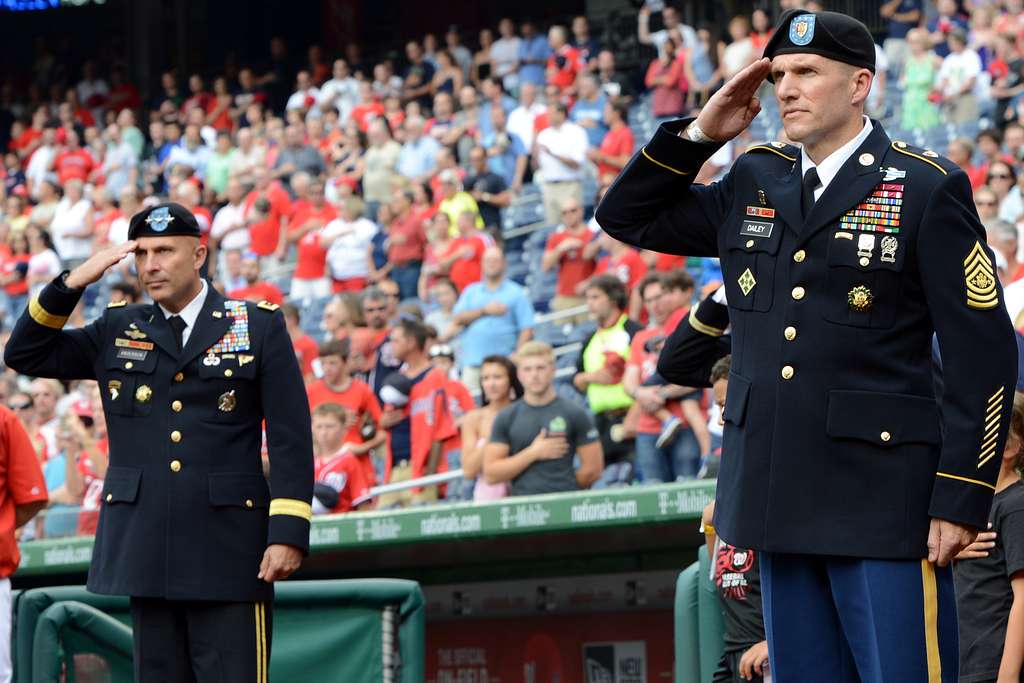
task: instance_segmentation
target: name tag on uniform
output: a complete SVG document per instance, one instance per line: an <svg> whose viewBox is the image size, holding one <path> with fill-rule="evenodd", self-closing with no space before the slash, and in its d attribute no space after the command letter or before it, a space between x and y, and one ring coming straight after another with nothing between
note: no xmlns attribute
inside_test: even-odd
<svg viewBox="0 0 1024 683"><path fill-rule="evenodd" d="M115 343L116 347L137 349L147 351L154 349L154 343L120 338L115 338Z"/></svg>
<svg viewBox="0 0 1024 683"><path fill-rule="evenodd" d="M765 238L770 237L773 229L774 223L770 222L744 220L740 235L752 237L760 237Z"/></svg>
<svg viewBox="0 0 1024 683"><path fill-rule="evenodd" d="M117 358L138 361L144 361L147 356L147 352L143 350L128 348L122 348L118 350Z"/></svg>

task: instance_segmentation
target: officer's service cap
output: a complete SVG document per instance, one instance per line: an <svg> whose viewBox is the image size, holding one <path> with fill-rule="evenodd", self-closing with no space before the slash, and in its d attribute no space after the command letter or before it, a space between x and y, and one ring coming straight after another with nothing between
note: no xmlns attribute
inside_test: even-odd
<svg viewBox="0 0 1024 683"><path fill-rule="evenodd" d="M193 214L187 208L175 203L163 203L137 213L130 221L128 236L130 240L145 237L184 236L200 237L200 228Z"/></svg>
<svg viewBox="0 0 1024 683"><path fill-rule="evenodd" d="M875 71L875 46L872 36L864 24L850 16L837 12L825 11L813 13L806 10L792 9L782 15L772 37L765 47L764 56L771 59L778 55L801 53L815 54L831 59Z"/></svg>

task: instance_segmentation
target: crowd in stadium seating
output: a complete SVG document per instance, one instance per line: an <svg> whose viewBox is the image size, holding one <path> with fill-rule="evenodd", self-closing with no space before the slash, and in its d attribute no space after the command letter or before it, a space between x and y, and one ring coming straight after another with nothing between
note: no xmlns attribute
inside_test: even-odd
<svg viewBox="0 0 1024 683"><path fill-rule="evenodd" d="M7 331L30 298L62 270L127 239L128 219L141 207L169 198L194 211L210 253L207 276L229 296L282 304L308 388L322 478L347 489L326 511L450 498L491 498L517 489L489 475L488 440L497 409L523 394L512 357L531 338L553 346L552 379L557 396L580 407L597 427L604 465L595 487L691 478L706 470L718 441L717 413L705 393L649 383L659 347L695 299L721 276L716 262L637 251L604 235L588 215L601 194L658 122L699 108L722 82L761 54L774 20L765 9L731 19L726 36L710 25L690 27L671 5L660 12L639 11L636 36L650 57L631 73L616 69L617 51L599 41L583 15L543 31L531 21L502 20L468 48L458 30L407 42L403 52L368 62L356 53L327 62L314 45L305 64L290 63L283 40L271 41L269 71L249 67L184 76L168 71L147 101L118 64L83 63L80 74L61 73L43 52L27 83L8 83L0 112L3 176L0 191L0 282ZM892 0L881 8L889 22L872 107L895 134L945 150L970 173L1007 285L1024 275L1016 224L1024 210L1018 172L1024 129L1017 120L1024 79L1024 18L1015 0L963 10L952 1ZM8 374L0 389L33 433L58 504L96 510L105 464L105 436L100 397L90 382L70 386ZM128 262L87 292L69 325L87 324L109 300L143 301ZM361 498L372 485L461 467L468 481L363 503ZM777 137L779 124L769 95L748 139ZM697 179L710 181L728 169L742 140L716 153ZM89 529L85 514L41 531L46 536ZM1015 317L1024 307L1024 294L1009 286L1006 297Z"/></svg>

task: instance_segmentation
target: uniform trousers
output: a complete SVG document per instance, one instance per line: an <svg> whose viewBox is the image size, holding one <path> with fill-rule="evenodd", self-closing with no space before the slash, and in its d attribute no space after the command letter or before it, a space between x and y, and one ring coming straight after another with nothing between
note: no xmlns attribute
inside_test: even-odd
<svg viewBox="0 0 1024 683"><path fill-rule="evenodd" d="M924 560L886 560L771 553L764 552L759 556L765 627L769 647L770 667L774 683L955 683L958 678L959 659L956 605L951 566L940 568Z"/></svg>
<svg viewBox="0 0 1024 683"><path fill-rule="evenodd" d="M157 598L134 598L130 601L133 629L135 682L143 683L268 683L272 625L272 604L263 602L174 601Z"/></svg>

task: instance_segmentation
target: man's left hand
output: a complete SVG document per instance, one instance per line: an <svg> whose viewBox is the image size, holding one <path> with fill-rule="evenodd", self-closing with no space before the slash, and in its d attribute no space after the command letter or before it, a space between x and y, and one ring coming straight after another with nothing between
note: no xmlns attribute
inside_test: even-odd
<svg viewBox="0 0 1024 683"><path fill-rule="evenodd" d="M752 680L755 675L764 677L764 666L769 662L769 653L767 641L765 640L754 645L742 655L739 664L739 675L745 680Z"/></svg>
<svg viewBox="0 0 1024 683"><path fill-rule="evenodd" d="M969 527L942 519L932 518L930 524L929 533L927 542L928 550L928 561L934 563L940 567L945 567L962 550L974 541L978 531Z"/></svg>
<svg viewBox="0 0 1024 683"><path fill-rule="evenodd" d="M302 560L302 554L300 550L292 546L281 544L272 544L267 547L260 568L258 579L270 583L285 579L298 569Z"/></svg>

